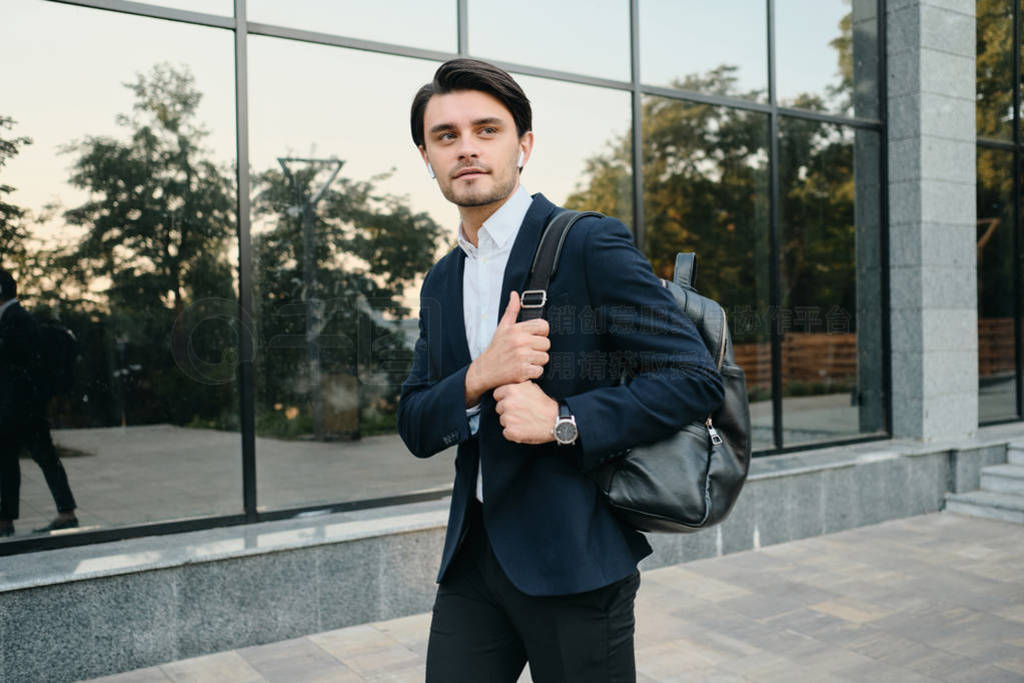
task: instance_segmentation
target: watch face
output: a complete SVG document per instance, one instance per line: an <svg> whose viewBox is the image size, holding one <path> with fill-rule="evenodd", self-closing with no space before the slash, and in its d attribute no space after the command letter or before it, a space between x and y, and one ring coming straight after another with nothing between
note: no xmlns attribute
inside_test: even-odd
<svg viewBox="0 0 1024 683"><path fill-rule="evenodd" d="M563 443L566 443L574 441L577 435L577 429L575 424L567 420L565 421L561 421L556 424L555 433L556 440Z"/></svg>

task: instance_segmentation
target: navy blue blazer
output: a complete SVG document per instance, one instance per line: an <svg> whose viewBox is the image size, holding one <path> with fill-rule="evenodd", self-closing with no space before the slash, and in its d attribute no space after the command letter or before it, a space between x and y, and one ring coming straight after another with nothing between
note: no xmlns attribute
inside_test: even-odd
<svg viewBox="0 0 1024 683"><path fill-rule="evenodd" d="M420 331L409 376L403 384L398 411L398 430L411 453L423 459L458 443L451 508L438 582L442 580L464 536L467 505L475 493L478 463L483 460L483 518L494 553L512 583L529 595L566 595L595 589L629 576L651 549L644 536L616 518L585 472L639 444L660 439L716 409L723 398L721 379L695 327L655 276L647 259L634 247L630 231L616 218L586 217L577 222L566 239L557 271L548 288L549 360L539 386L552 398L566 400L576 419L580 437L574 446L516 444L504 438L491 391L483 395L478 434L471 436L465 409L465 375L471 360L464 325L463 302L464 252L457 246L428 271L421 290ZM522 293L541 233L557 207L537 193L516 236L504 274L498 317L503 313L512 290ZM632 379L620 384L621 370L627 370Z"/></svg>

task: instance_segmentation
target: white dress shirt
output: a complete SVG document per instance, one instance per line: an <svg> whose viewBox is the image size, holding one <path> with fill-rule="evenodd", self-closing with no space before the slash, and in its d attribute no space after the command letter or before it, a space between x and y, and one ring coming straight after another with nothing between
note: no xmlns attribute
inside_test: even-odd
<svg viewBox="0 0 1024 683"><path fill-rule="evenodd" d="M475 360L489 345L496 329L498 321L508 303L499 301L507 262L518 231L533 201L529 193L521 185L502 206L484 222L477 234L478 246L474 246L467 238L460 222L458 242L466 255L463 280L464 323L471 357ZM471 435L478 432L480 404L466 410ZM478 467L476 497L483 502L482 468Z"/></svg>

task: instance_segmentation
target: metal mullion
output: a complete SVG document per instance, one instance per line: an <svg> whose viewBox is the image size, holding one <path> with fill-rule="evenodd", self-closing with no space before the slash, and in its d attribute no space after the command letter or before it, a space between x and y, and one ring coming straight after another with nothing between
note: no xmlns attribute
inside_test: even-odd
<svg viewBox="0 0 1024 683"><path fill-rule="evenodd" d="M259 35L299 41L309 43L354 49L370 52L381 53L435 61L444 61L459 56L455 53L412 47L370 40L289 27L255 22L247 22L247 31L248 35Z"/></svg>
<svg viewBox="0 0 1024 683"><path fill-rule="evenodd" d="M136 538L182 533L240 525L248 521L244 515L223 515L128 526L73 533L63 533L52 535L23 537L0 543L0 556L4 556L126 540Z"/></svg>
<svg viewBox="0 0 1024 683"><path fill-rule="evenodd" d="M1021 194L1021 91L1021 19L1020 2L1013 2L1013 47L1012 51L1014 80L1013 95L1013 226L1014 280L1013 284L1014 298L1014 335L1016 356L1015 364L1016 412L1018 418L1024 417L1024 356L1024 341L1021 329L1022 319L1022 297L1024 293L1021 269L1021 214L1020 210Z"/></svg>
<svg viewBox="0 0 1024 683"><path fill-rule="evenodd" d="M468 0L456 0L457 4L457 48L458 54L464 56L469 54L468 47L469 35L468 28Z"/></svg>
<svg viewBox="0 0 1024 683"><path fill-rule="evenodd" d="M632 120L631 135L631 148L634 242L639 251L644 252L646 233L644 218L643 140L642 100L643 94L640 85L639 0L630 0L630 32L632 92L631 97Z"/></svg>
<svg viewBox="0 0 1024 683"><path fill-rule="evenodd" d="M255 440L255 401L253 307L253 262L250 207L249 142L247 88L247 19L246 0L235 0L235 74L236 96L236 139L237 217L239 248L239 361L238 366L240 427L243 482L243 509L247 521L258 521Z"/></svg>
<svg viewBox="0 0 1024 683"><path fill-rule="evenodd" d="M145 3L122 0L47 0L56 3L113 11L121 13L213 27L230 29L235 27L235 20L231 17L169 8Z"/></svg>
<svg viewBox="0 0 1024 683"><path fill-rule="evenodd" d="M773 429L773 439L777 449L783 448L782 381L781 333L778 322L778 316L781 312L780 222L779 161L779 113L777 105L775 58L775 15L774 0L766 0L767 6L768 81L770 134L769 175L770 203L769 262L769 308L774 314L770 316L771 372Z"/></svg>
<svg viewBox="0 0 1024 683"><path fill-rule="evenodd" d="M689 101L763 113L769 113L772 109L771 105L733 97L704 93L696 91L673 88L661 86L641 85L637 87L642 94L653 95L669 99Z"/></svg>
<svg viewBox="0 0 1024 683"><path fill-rule="evenodd" d="M777 111L781 114L791 118L796 118L820 122L840 124L857 128L879 130L883 125L880 120L846 116L786 107L778 107Z"/></svg>
<svg viewBox="0 0 1024 683"><path fill-rule="evenodd" d="M1001 149L1011 151L1017 146L1015 142L978 136L976 140L977 145L982 147L994 149Z"/></svg>
<svg viewBox="0 0 1024 683"><path fill-rule="evenodd" d="M879 250L880 274L882 367L884 428L889 436L893 432L891 333L890 288L889 265L890 261L889 238L888 145L889 116L887 82L887 0L878 0L876 9L878 26L878 68L877 77L879 92L879 100L882 111L878 112L884 125L880 134L879 183L879 231Z"/></svg>

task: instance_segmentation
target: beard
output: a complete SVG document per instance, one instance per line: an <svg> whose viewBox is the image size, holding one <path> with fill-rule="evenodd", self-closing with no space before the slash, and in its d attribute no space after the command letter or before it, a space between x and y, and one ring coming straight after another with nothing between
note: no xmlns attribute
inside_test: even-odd
<svg viewBox="0 0 1024 683"><path fill-rule="evenodd" d="M472 207L485 206L505 199L512 193L516 186L517 168L513 168L512 172L505 177L495 176L492 171L490 178L494 181L490 188L484 187L478 187L473 183L457 191L455 185L458 179L454 179L452 183L441 186L442 194L447 200L460 207Z"/></svg>

